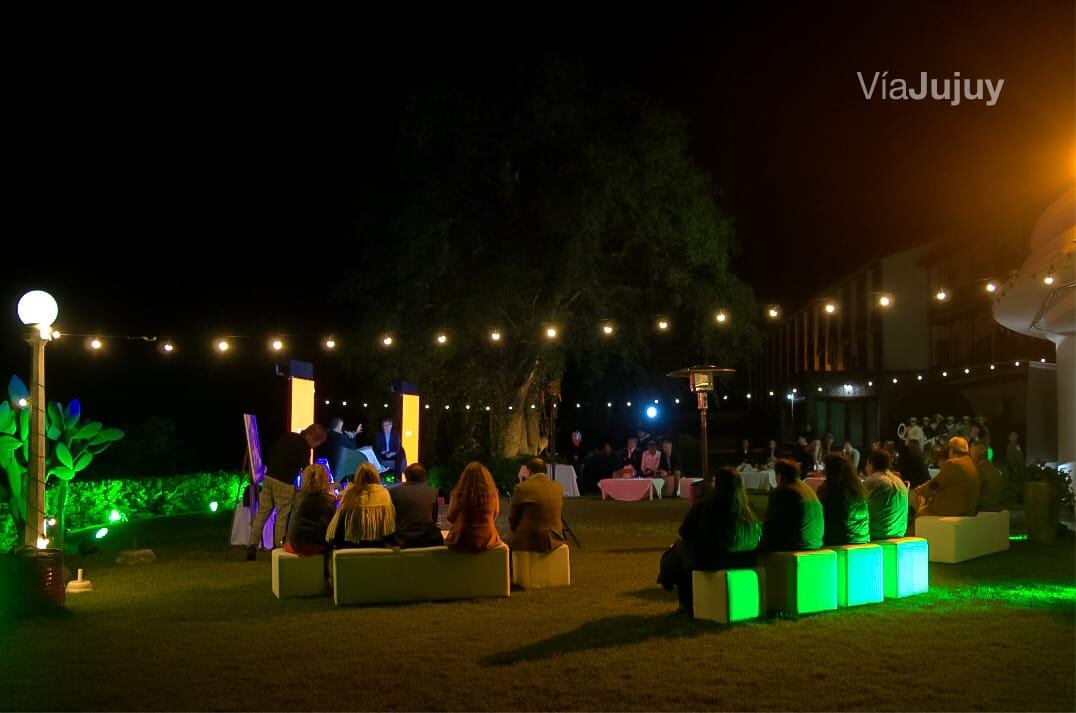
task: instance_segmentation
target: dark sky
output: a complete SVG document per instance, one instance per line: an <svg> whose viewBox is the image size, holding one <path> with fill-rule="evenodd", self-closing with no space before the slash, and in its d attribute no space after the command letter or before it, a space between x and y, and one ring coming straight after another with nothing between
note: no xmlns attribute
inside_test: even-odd
<svg viewBox="0 0 1076 713"><path fill-rule="evenodd" d="M20 25L21 52L7 88L8 163L5 305L29 287L47 287L61 300L61 325L72 331L135 334L319 332L334 321L331 312L301 306L330 292L356 240L355 214L376 192L393 137L397 107L406 90L443 79L476 81L496 90L518 64L552 51L588 62L607 81L627 80L686 117L694 158L713 175L742 246L735 267L762 300L793 304L868 258L937 237L967 241L971 250L984 234L1021 241L1037 213L1076 178L1074 3L1064 2L721 3L701 14L652 6L633 13L623 6L594 17L537 4L530 13L431 16L415 10L396 17L140 20L141 32L128 32L130 17L117 18L113 30L38 21ZM998 105L866 101L855 72L888 71L890 75L1005 79ZM1 321L4 373L23 369L25 354L12 308Z"/></svg>

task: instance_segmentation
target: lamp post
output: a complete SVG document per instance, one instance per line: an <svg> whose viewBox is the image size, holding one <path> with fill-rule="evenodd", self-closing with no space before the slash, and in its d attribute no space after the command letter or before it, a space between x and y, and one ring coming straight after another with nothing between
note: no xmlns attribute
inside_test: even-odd
<svg viewBox="0 0 1076 713"><path fill-rule="evenodd" d="M682 369L669 373L668 377L685 377L689 379L689 386L692 392L696 394L700 420L701 442L701 463L703 482L708 489L713 483L713 477L708 468L708 435L707 422L708 400L707 394L713 391L714 375L721 375L728 376L734 373L734 369L722 368L710 365L703 365Z"/></svg>
<svg viewBox="0 0 1076 713"><path fill-rule="evenodd" d="M45 390L45 346L52 338L52 325L58 315L58 307L54 298L45 291L35 290L24 294L17 304L18 317L26 327L26 340L31 346L32 357L31 378L29 393L30 425L28 476L26 491L26 518L23 540L24 545L44 549L48 543L45 534L45 415L46 411Z"/></svg>

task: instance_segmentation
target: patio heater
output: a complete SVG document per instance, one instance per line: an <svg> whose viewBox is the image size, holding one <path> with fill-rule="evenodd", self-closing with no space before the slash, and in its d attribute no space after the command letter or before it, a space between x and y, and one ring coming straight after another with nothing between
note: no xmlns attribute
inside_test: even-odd
<svg viewBox="0 0 1076 713"><path fill-rule="evenodd" d="M703 482L708 489L713 483L713 477L708 466L708 435L707 424L708 394L714 390L714 380L717 375L730 376L736 372L732 369L716 367L712 365L699 365L671 372L666 376L673 377L686 377L689 381L689 388L697 397L697 406L700 417L700 441L701 463Z"/></svg>

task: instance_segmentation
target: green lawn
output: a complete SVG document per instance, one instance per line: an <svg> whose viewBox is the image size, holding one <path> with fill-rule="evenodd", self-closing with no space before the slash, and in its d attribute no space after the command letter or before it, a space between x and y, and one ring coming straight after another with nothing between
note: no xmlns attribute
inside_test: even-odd
<svg viewBox="0 0 1076 713"><path fill-rule="evenodd" d="M671 540L687 505L682 501L620 503L584 498L566 503L566 515L586 547L572 549L573 587L513 594L510 599L339 609L329 599L277 601L271 593L269 557L245 564L242 551L226 546L231 513L160 520L117 527L103 543L103 552L83 561L96 591L70 597L66 612L29 622L0 622L0 708L11 710L100 709L423 710L774 710L1075 710L1076 555L1071 541L1049 545L1013 541L1011 551L959 565L931 565L931 593L905 600L789 620L766 620L728 627L667 617L676 599L653 584L660 552ZM157 564L128 568L111 565L117 547L129 545L133 537L158 553Z"/></svg>

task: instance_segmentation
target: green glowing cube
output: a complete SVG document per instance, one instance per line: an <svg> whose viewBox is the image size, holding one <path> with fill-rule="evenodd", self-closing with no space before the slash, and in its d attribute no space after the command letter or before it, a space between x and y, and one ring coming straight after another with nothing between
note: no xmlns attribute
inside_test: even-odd
<svg viewBox="0 0 1076 713"><path fill-rule="evenodd" d="M695 618L727 623L757 618L764 610L765 579L763 569L740 569L738 570L724 570L713 572L693 571L692 580Z"/></svg>
<svg viewBox="0 0 1076 713"><path fill-rule="evenodd" d="M875 544L855 544L831 547L837 554L838 588L838 607L848 607L880 602L884 601L883 580L883 549Z"/></svg>
<svg viewBox="0 0 1076 713"><path fill-rule="evenodd" d="M767 608L770 612L797 615L836 609L838 584L837 555L832 549L822 549L811 551L781 552L769 553L762 558L762 565L765 569Z"/></svg>
<svg viewBox="0 0 1076 713"><path fill-rule="evenodd" d="M874 543L883 548L884 596L888 598L901 598L928 592L928 540L917 537L906 537L886 540L880 540Z"/></svg>

